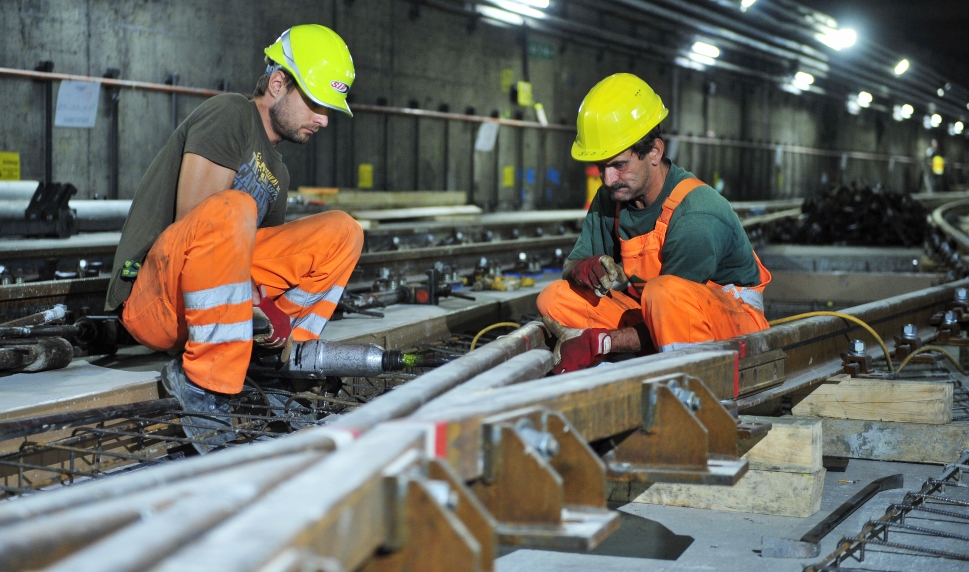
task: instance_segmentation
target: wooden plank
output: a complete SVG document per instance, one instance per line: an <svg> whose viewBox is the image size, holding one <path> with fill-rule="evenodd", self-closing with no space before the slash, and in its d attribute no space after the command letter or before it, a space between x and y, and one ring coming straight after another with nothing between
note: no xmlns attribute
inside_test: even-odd
<svg viewBox="0 0 969 572"><path fill-rule="evenodd" d="M969 423L957 422L944 425L835 419L824 418L822 422L822 446L824 455L829 455L871 460L945 464L955 462L963 450L969 446Z"/></svg>
<svg viewBox="0 0 969 572"><path fill-rule="evenodd" d="M899 380L892 381L850 378L841 377L820 385L792 408L793 415L803 417L818 417L915 423L944 424L952 421L953 387L952 383L945 383Z"/></svg>
<svg viewBox="0 0 969 572"><path fill-rule="evenodd" d="M735 485L731 487L696 485L656 484L632 500L632 502L727 511L798 517L808 517L819 511L824 481L825 470L823 468L812 473L798 473L751 470Z"/></svg>
<svg viewBox="0 0 969 572"><path fill-rule="evenodd" d="M447 206L374 210L354 210L349 213L357 219L384 221L389 220L394 220L461 215L476 215L482 213L481 207L473 205L465 205L461 206Z"/></svg>
<svg viewBox="0 0 969 572"><path fill-rule="evenodd" d="M758 443L741 458L748 459L750 470L778 471L796 473L814 473L822 468L822 423L818 418L741 416L742 421L771 423L772 427L765 438Z"/></svg>
<svg viewBox="0 0 969 572"><path fill-rule="evenodd" d="M328 205L336 207L359 208L400 208L454 206L467 204L467 191L379 191L310 187L300 186L297 194L311 201L320 201Z"/></svg>

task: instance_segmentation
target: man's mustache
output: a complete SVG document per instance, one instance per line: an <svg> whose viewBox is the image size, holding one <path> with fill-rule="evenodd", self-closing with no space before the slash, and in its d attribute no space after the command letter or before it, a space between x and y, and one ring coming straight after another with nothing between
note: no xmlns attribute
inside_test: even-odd
<svg viewBox="0 0 969 572"><path fill-rule="evenodd" d="M627 189L630 187L626 184L622 183L617 183L615 184L610 186L606 188L608 188L610 192L615 192L622 189Z"/></svg>

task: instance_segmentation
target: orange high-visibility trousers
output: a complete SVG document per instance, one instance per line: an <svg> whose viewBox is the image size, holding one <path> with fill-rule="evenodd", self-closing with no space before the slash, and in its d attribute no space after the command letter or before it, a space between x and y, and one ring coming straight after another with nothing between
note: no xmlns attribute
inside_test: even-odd
<svg viewBox="0 0 969 572"><path fill-rule="evenodd" d="M621 292L611 290L608 296L600 299L590 290L575 286L564 280L553 282L540 293L537 304L540 313L572 328L603 328L615 330L645 323L656 348L661 351L670 351L698 343L725 339L762 330L769 326L762 312L747 304L730 292L717 285L706 285L669 275L660 275L645 283L641 303Z"/></svg>
<svg viewBox="0 0 969 572"><path fill-rule="evenodd" d="M360 225L345 213L334 211L310 216L276 227L256 229L257 207L251 195L230 189L207 198L181 220L169 226L152 246L123 308L122 322L135 339L145 346L160 351L185 349L182 358L185 373L195 384L213 391L232 394L242 389L252 349L252 280L264 287L280 309L290 315L294 342L318 338L335 308L362 251L363 235Z"/></svg>

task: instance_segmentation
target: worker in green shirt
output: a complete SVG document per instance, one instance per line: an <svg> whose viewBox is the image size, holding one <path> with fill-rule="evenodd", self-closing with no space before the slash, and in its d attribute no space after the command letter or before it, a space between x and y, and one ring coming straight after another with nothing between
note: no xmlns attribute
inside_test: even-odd
<svg viewBox="0 0 969 572"><path fill-rule="evenodd" d="M562 280L550 284L538 297L538 309L557 338L555 373L564 373L596 365L609 353L669 351L699 343L724 339L765 329L768 325L763 313L763 291L771 276L756 257L739 220L726 199L667 158L659 124L669 114L660 98L646 82L632 74L618 73L600 81L586 96L579 110L577 138L572 147L572 158L597 165L603 182L587 213L582 232L564 266Z"/></svg>

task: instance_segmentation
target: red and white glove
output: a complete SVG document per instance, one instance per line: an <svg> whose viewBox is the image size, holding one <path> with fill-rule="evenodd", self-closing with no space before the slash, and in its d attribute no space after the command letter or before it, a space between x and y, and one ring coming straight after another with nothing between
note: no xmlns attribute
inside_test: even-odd
<svg viewBox="0 0 969 572"><path fill-rule="evenodd" d="M270 333L254 336L253 341L260 346L268 348L280 348L285 346L291 334L291 324L290 317L277 307L273 299L268 296L264 286L258 286L259 300L253 299L253 317L262 317L270 323Z"/></svg>
<svg viewBox="0 0 969 572"><path fill-rule="evenodd" d="M614 260L611 256L604 255L580 259L573 268L571 272L572 281L577 284L588 288L594 291L599 298L607 295L609 290L627 281L624 271Z"/></svg>
<svg viewBox="0 0 969 572"><path fill-rule="evenodd" d="M553 368L554 374L562 374L598 365L611 349L612 339L607 329L597 328L590 328L582 331L580 335L560 342L556 349L561 359Z"/></svg>

